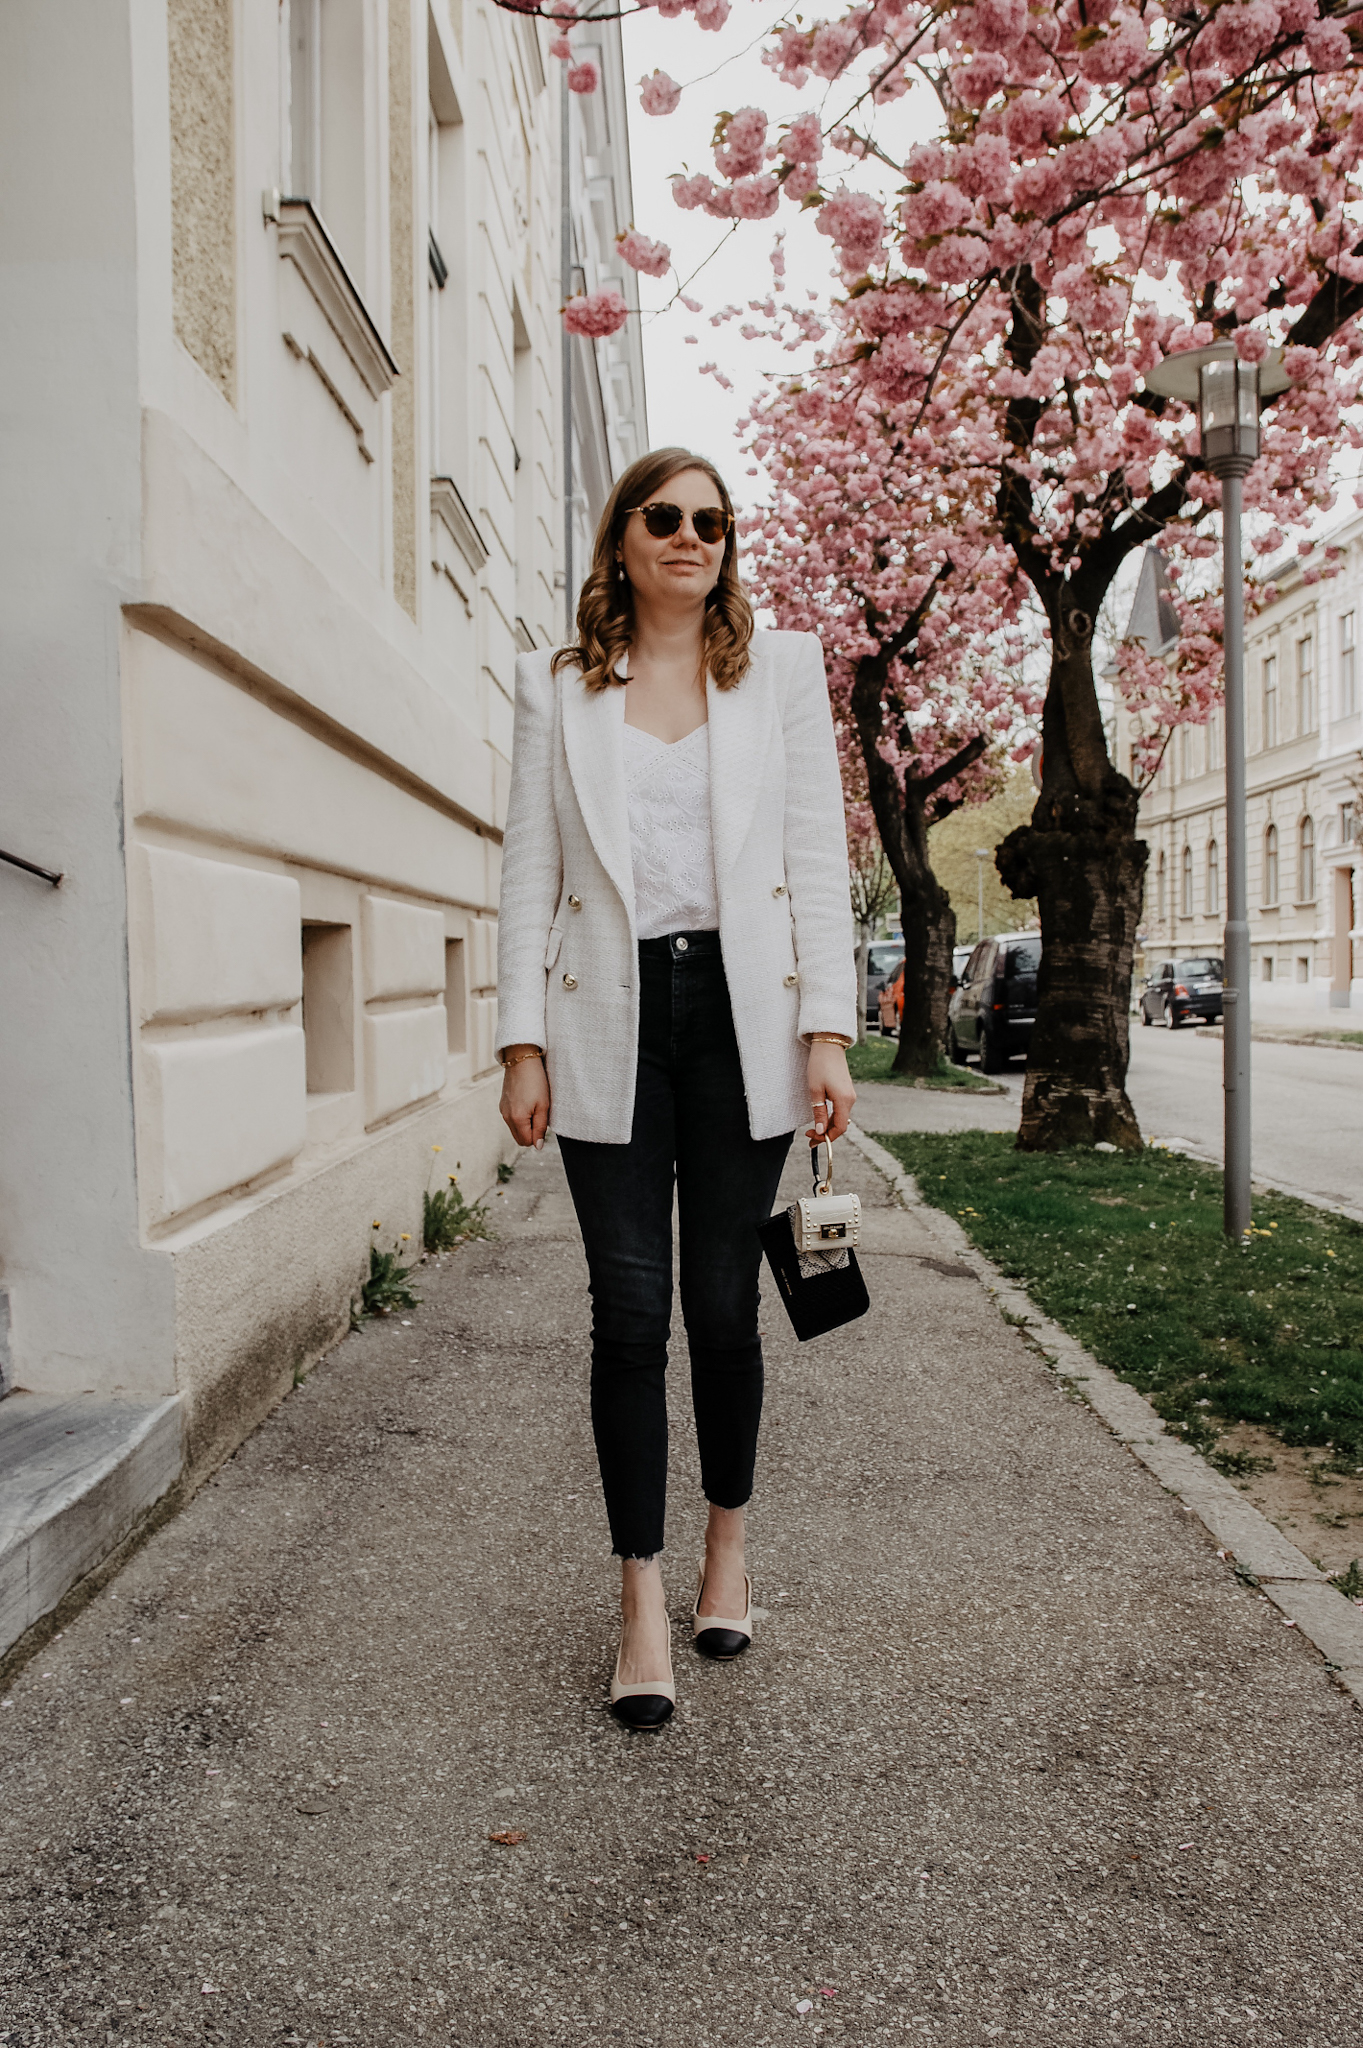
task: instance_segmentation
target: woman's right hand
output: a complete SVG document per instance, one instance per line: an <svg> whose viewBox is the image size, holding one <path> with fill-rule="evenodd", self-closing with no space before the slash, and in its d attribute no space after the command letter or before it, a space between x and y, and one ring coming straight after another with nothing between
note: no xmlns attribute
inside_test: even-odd
<svg viewBox="0 0 1363 2048"><path fill-rule="evenodd" d="M550 1088L543 1059L536 1048L534 1056L514 1059L505 1069L499 1112L517 1144L524 1147L542 1148L550 1117ZM505 1049L508 1055L531 1050L514 1046Z"/></svg>

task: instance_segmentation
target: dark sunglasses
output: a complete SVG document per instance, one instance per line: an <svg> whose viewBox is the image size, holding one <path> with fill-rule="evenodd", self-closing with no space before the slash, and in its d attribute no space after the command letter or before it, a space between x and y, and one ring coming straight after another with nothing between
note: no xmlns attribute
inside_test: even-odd
<svg viewBox="0 0 1363 2048"><path fill-rule="evenodd" d="M678 533L686 516L681 508L671 503L651 503L631 508L627 516L638 510L650 536L656 539L668 538ZM718 506L699 509L691 515L692 525L698 540L707 545L714 545L724 540L732 523L732 515Z"/></svg>

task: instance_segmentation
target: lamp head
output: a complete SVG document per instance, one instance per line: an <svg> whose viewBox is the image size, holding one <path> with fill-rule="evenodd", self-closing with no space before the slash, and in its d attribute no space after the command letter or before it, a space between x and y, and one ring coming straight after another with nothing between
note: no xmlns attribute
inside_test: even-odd
<svg viewBox="0 0 1363 2048"><path fill-rule="evenodd" d="M1229 340L1202 348L1177 352L1156 365L1144 378L1145 388L1160 395L1176 397L1198 406L1203 460L1211 473L1219 478L1246 475L1259 455L1259 402L1288 388L1289 381L1281 365L1281 351L1271 350L1261 365L1242 361Z"/></svg>

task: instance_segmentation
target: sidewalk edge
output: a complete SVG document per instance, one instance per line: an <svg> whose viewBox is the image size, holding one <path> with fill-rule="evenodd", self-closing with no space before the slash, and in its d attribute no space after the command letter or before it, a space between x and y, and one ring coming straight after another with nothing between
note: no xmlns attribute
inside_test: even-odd
<svg viewBox="0 0 1363 2048"><path fill-rule="evenodd" d="M1334 1679L1363 1707L1363 1611L1351 1605L1304 1554L1197 1453L1167 1433L1164 1422L1144 1397L1090 1355L1078 1341L1043 1314L1017 1284L1007 1278L972 1242L955 1219L924 1201L911 1174L884 1148L851 1123L846 1137L888 1183L897 1200L954 1254L973 1269L1008 1322L1021 1330L1049 1367L1075 1389L1125 1447L1204 1527L1245 1584L1260 1590L1322 1655Z"/></svg>

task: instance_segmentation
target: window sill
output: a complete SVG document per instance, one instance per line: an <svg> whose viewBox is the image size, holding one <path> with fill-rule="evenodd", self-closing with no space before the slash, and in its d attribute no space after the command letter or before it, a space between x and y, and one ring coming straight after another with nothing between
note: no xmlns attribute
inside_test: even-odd
<svg viewBox="0 0 1363 2048"><path fill-rule="evenodd" d="M432 515L440 520L471 570L476 574L488 560L490 552L451 477L440 475L431 477L430 502Z"/></svg>
<svg viewBox="0 0 1363 2048"><path fill-rule="evenodd" d="M274 222L278 231L278 247L280 258L293 264L337 337L371 397L377 399L395 383L399 371L311 201L267 192L264 209L266 219ZM307 350L294 341L295 352L305 357Z"/></svg>

